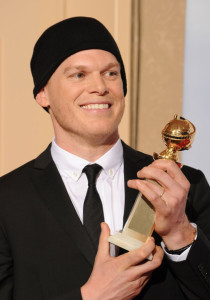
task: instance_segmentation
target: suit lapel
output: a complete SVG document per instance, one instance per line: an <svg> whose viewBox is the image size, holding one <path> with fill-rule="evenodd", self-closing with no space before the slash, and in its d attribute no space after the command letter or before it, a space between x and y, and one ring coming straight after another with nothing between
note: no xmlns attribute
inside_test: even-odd
<svg viewBox="0 0 210 300"><path fill-rule="evenodd" d="M93 265L96 253L83 225L80 220L70 199L63 182L57 169L52 159L49 146L46 151L41 154L35 161L34 168L32 174L32 180L41 198L58 223L61 225L72 241L79 249L83 254L91 265Z"/></svg>
<svg viewBox="0 0 210 300"><path fill-rule="evenodd" d="M134 189L129 188L127 185L127 181L130 179L136 179L137 177L137 172L143 168L145 166L149 165L153 160L151 156L142 153L135 150L131 148L123 142L122 143L123 147L124 165L125 190L125 206L123 222L124 226L128 218L130 212L137 197L138 193L138 191Z"/></svg>

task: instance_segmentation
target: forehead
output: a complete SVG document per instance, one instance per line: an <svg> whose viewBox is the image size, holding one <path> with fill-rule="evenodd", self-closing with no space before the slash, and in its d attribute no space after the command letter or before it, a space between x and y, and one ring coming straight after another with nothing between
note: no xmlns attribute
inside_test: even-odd
<svg viewBox="0 0 210 300"><path fill-rule="evenodd" d="M70 56L62 62L60 66L59 67L64 68L67 66L69 67L74 66L72 67L84 65L88 67L90 65L94 64L102 66L105 65L112 64L117 66L121 66L120 65L115 56L111 53L107 51L99 49L88 49L90 50L86 50L80 51Z"/></svg>

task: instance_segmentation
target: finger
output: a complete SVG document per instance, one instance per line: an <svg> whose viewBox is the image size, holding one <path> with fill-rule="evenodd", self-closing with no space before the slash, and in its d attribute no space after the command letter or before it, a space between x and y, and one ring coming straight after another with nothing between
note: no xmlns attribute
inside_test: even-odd
<svg viewBox="0 0 210 300"><path fill-rule="evenodd" d="M152 180L148 179L150 180L140 180L140 185L145 184L148 188L149 189L155 193L161 198L166 191L166 189L156 181Z"/></svg>
<svg viewBox="0 0 210 300"><path fill-rule="evenodd" d="M156 160L150 165L156 168L158 168L164 171L179 184L184 187L187 185L189 185L189 183L187 179L179 167L175 162L171 160L159 159L160 160Z"/></svg>
<svg viewBox="0 0 210 300"><path fill-rule="evenodd" d="M160 185L167 189L172 189L175 184L177 188L178 187L178 183L167 173L161 169L159 168L154 167L150 165L150 166L144 168L137 173L137 176L140 178L144 178L158 182L159 184Z"/></svg>
<svg viewBox="0 0 210 300"><path fill-rule="evenodd" d="M173 199L182 200L182 199L186 200L190 185L188 181L173 161L169 162L166 159L163 163L162 161L158 164L156 161L156 165L162 165L163 166L168 165L166 166L171 165L175 167L178 171L181 176L181 179L178 175L176 178L172 178L168 173L156 167L154 169L153 164L141 170L138 175L140 175L149 178L153 177L153 181L155 179L164 189L165 187L165 192L164 199L167 199L167 202L170 198ZM157 197L161 195L162 195L162 191L157 189L158 188L153 185L151 183L143 186L146 187L147 185L149 189L150 188L157 193ZM150 201L154 198L149 198ZM142 193L146 193L144 192L142 191Z"/></svg>
<svg viewBox="0 0 210 300"><path fill-rule="evenodd" d="M144 261L152 253L155 248L155 244L154 239L153 237L149 237L147 240L139 249L133 250L121 256L121 257L123 261L124 268L128 268L132 266L134 266Z"/></svg>
<svg viewBox="0 0 210 300"><path fill-rule="evenodd" d="M110 256L110 245L108 241L108 238L110 234L110 230L108 224L104 222L102 222L101 225L101 234L100 234L98 250L96 257L97 260L104 259Z"/></svg>
<svg viewBox="0 0 210 300"><path fill-rule="evenodd" d="M161 265L164 255L164 253L161 247L157 246L156 246L154 251L153 254L153 258L152 260L148 260L143 263L139 265L134 267L133 270L136 272L135 277L141 276L144 274L150 273L156 269Z"/></svg>
<svg viewBox="0 0 210 300"><path fill-rule="evenodd" d="M153 253L153 258L151 261L147 260L140 264L132 267L127 271L131 280L135 281L137 280L141 281L144 276L145 276L149 278L151 277L153 271L158 268L161 264L164 256L164 253L161 247L156 246L156 247Z"/></svg>
<svg viewBox="0 0 210 300"><path fill-rule="evenodd" d="M153 252L153 258L152 260L148 260L146 263L146 268L144 273L150 272L159 267L162 263L164 255L164 251L163 250L160 246L156 246Z"/></svg>
<svg viewBox="0 0 210 300"><path fill-rule="evenodd" d="M161 192L157 193L158 192L153 190L157 188L152 186L152 189L151 186L152 184L149 182L145 180L129 180L128 182L128 186L131 188L138 189L151 203L154 207L156 211L157 210L161 213L165 214L167 211L167 202L163 201L163 200L160 196L162 192L162 190L161 188Z"/></svg>
<svg viewBox="0 0 210 300"><path fill-rule="evenodd" d="M180 199L187 196L189 188L189 183L187 180L182 182L182 186L173 178L167 173L160 169L149 166L151 167L146 167L139 172L138 175L144 177L149 178L158 182L167 192L173 196L175 196ZM162 191L160 191L156 194L161 195ZM150 184L150 188L153 188L152 184L151 186ZM152 180L147 180L150 181Z"/></svg>

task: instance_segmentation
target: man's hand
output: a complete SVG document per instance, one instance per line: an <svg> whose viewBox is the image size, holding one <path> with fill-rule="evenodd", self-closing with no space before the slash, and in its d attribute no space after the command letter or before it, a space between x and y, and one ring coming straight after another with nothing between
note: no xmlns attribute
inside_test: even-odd
<svg viewBox="0 0 210 300"><path fill-rule="evenodd" d="M155 230L162 238L168 249L178 249L190 244L193 240L194 234L194 230L189 222L185 212L187 198L190 186L189 182L175 162L168 160L161 159L153 162L150 166L146 167L139 171L137 175L139 178L153 180L159 183L158 185L151 181L143 180L131 180L127 183L129 187L137 189L151 202L154 207L156 212L155 223Z"/></svg>
<svg viewBox="0 0 210 300"><path fill-rule="evenodd" d="M81 289L82 296L83 300L128 300L132 299L139 294L150 278L153 270L160 266L163 258L163 252L160 247L156 247L153 238L149 238L145 244L139 249L129 252L117 257L111 257L110 252L108 239L110 232L108 225L102 222L101 227L102 231L100 237L98 250L95 261L92 273L88 281ZM152 261L145 260L153 251L153 257Z"/></svg>

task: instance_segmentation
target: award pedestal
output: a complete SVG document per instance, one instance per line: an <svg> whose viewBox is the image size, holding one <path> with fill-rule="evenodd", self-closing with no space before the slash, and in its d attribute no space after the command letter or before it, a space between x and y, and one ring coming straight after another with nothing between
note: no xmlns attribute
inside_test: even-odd
<svg viewBox="0 0 210 300"><path fill-rule="evenodd" d="M133 207L129 217L122 232L118 232L108 238L109 242L114 244L126 250L131 251L140 248L146 240L152 233L154 228L155 213L153 208L149 201L140 193L139 193ZM152 260L152 254L147 258Z"/></svg>

